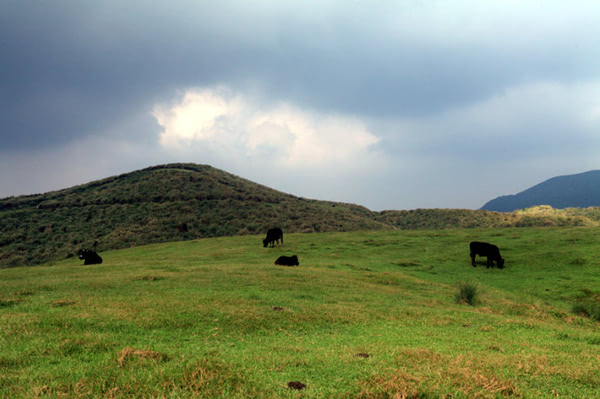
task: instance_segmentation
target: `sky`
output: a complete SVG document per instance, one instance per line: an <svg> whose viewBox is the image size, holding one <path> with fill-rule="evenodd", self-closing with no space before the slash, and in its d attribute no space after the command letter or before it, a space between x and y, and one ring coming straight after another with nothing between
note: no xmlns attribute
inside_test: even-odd
<svg viewBox="0 0 600 399"><path fill-rule="evenodd" d="M207 164L260 184L301 197L361 204L374 211L426 208L479 208L497 196L517 193L552 177L600 169L600 3L595 1L513 0L354 0L153 1L3 0L0 4L0 198L53 191L160 164L180 162Z"/></svg>

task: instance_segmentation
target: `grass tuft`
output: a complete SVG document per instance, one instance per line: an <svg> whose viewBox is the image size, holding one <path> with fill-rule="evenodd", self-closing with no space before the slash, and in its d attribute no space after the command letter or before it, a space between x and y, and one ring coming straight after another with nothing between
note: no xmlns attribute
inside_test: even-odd
<svg viewBox="0 0 600 399"><path fill-rule="evenodd" d="M462 281L457 284L458 290L455 294L455 299L456 303L461 304L467 304L473 306L479 303L479 299L478 286L471 282L466 281Z"/></svg>

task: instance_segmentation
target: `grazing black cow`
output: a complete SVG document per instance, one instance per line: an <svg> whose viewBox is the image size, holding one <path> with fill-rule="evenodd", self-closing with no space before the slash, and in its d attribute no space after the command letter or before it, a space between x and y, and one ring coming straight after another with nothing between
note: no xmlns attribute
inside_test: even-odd
<svg viewBox="0 0 600 399"><path fill-rule="evenodd" d="M502 269L504 266L504 260L500 254L499 248L495 245L483 242L477 242L475 241L470 243L470 254L472 262L472 266L476 267L475 259L476 255L483 256L487 257L487 268L493 267L494 260L499 268Z"/></svg>
<svg viewBox="0 0 600 399"><path fill-rule="evenodd" d="M84 265L86 265L101 264L103 261L101 257L94 251L86 249L80 249L78 252L78 257L82 260L84 260Z"/></svg>
<svg viewBox="0 0 600 399"><path fill-rule="evenodd" d="M292 255L294 256L281 256L275 261L275 265L288 266L299 266L299 263L297 255Z"/></svg>
<svg viewBox="0 0 600 399"><path fill-rule="evenodd" d="M279 240L281 240L281 245L283 245L283 232L281 228L274 228L268 230L266 238L263 241L263 246L266 247L270 244L273 248L276 242L279 246Z"/></svg>

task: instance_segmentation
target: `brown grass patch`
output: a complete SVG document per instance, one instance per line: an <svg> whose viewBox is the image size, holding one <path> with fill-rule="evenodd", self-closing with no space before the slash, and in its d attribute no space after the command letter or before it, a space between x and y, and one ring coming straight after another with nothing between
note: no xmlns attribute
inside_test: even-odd
<svg viewBox="0 0 600 399"><path fill-rule="evenodd" d="M425 362L429 363L434 362L439 363L442 357L437 353L425 348L419 348L415 349L408 349L403 351L398 357L403 358L402 362L404 362L408 359L412 363L417 363L419 364Z"/></svg>
<svg viewBox="0 0 600 399"><path fill-rule="evenodd" d="M485 359L474 358L461 355L454 357L448 356L423 348L402 350L396 357L397 364L395 369L381 375L374 375L365 381L361 383L361 392L357 397L366 398L384 398L453 397L457 395L468 397L522 397L515 382L502 379L494 373L494 367L489 367Z"/></svg>
<svg viewBox="0 0 600 399"><path fill-rule="evenodd" d="M182 380L173 381L173 384L181 386L182 392L201 392L203 397L223 397L224 388L230 392L245 392L245 397L266 397L262 391L259 395L260 390L257 390L253 382L246 377L244 371L236 369L233 365L221 363L215 360L207 359L202 359L197 364L189 366L184 366ZM237 397L243 397L238 395Z"/></svg>
<svg viewBox="0 0 600 399"><path fill-rule="evenodd" d="M399 372L389 376L371 376L364 387L362 392L357 395L358 398L370 399L381 398L406 399L413 398L426 397L425 392L419 390L419 385L421 385L421 380L415 376L405 372Z"/></svg>
<svg viewBox="0 0 600 399"><path fill-rule="evenodd" d="M209 364L205 362L204 363L197 365L191 369L184 366L183 385L194 391L203 391L212 386L216 387L222 385L227 378L227 372L223 372L224 370L222 366L218 364Z"/></svg>
<svg viewBox="0 0 600 399"><path fill-rule="evenodd" d="M133 360L138 359L143 361L148 360L155 362L164 361L168 360L168 356L165 354L148 350L143 350L127 347L120 352L118 360L120 366L122 367Z"/></svg>

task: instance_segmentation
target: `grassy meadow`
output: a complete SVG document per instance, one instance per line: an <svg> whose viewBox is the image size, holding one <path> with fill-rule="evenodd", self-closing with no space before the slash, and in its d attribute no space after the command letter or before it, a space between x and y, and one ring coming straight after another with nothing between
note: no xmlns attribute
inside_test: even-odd
<svg viewBox="0 0 600 399"><path fill-rule="evenodd" d="M101 253L105 263L86 267L75 257L40 266L0 269L0 397L76 397L321 398L558 397L591 398L600 396L600 227L564 227L286 234L284 247L262 248L262 236L246 236L167 243ZM497 243L506 262L505 269L486 269L483 257L474 269L470 264L468 244L472 239ZM298 254L301 267L287 268L272 264L278 256ZM456 299L460 284L476 289L474 305ZM289 382L302 382L304 390L289 388Z"/></svg>

